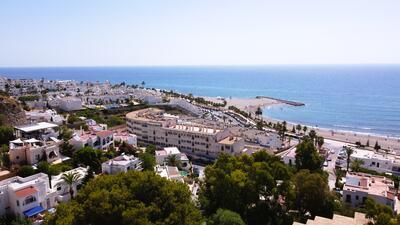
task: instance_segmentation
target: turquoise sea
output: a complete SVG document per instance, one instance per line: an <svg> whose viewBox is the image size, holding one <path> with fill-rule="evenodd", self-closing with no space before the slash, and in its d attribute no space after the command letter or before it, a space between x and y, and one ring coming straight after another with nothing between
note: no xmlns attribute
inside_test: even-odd
<svg viewBox="0 0 400 225"><path fill-rule="evenodd" d="M125 82L131 84L138 84L144 81L148 87L167 89L204 96L241 97L253 97L261 95L302 102L307 104L303 107L277 106L264 109L264 114L271 117L292 122L334 129L371 133L400 137L400 65L346 65L294 66L242 66L166 67L105 67L31 68L0 68L0 75L6 76L10 78L36 78L86 80L97 81Z"/></svg>

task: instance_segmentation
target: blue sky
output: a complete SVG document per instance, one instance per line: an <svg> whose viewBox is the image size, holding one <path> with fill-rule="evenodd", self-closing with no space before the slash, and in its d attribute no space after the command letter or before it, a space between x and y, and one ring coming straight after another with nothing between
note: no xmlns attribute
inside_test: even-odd
<svg viewBox="0 0 400 225"><path fill-rule="evenodd" d="M332 1L310 0L249 1L207 0L188 1L168 0L119 1L97 0L0 0L0 66L94 66L177 65L235 65L268 64L326 64L379 63L400 63L400 0L338 0Z"/></svg>

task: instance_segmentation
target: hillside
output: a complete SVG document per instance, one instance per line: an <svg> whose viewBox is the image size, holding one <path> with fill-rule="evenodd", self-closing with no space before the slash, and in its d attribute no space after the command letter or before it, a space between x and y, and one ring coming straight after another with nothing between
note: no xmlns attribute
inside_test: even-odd
<svg viewBox="0 0 400 225"><path fill-rule="evenodd" d="M4 125L11 126L18 125L22 124L26 122L26 118L25 113L18 101L8 96L3 93L0 93L0 125Z"/></svg>

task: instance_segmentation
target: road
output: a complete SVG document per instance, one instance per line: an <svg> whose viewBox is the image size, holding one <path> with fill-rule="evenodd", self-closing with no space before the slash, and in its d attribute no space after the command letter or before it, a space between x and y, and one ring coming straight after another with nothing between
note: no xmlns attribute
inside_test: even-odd
<svg viewBox="0 0 400 225"><path fill-rule="evenodd" d="M335 188L336 176L334 171L335 169L335 164L338 157L338 154L345 144L345 143L337 141L325 139L325 142L324 147L330 150L330 151L333 150L334 152L334 154L330 154L330 156L332 160L330 161L328 161L328 166L326 167L324 167L324 171L328 172L329 176L328 179L328 183L331 190L334 188Z"/></svg>

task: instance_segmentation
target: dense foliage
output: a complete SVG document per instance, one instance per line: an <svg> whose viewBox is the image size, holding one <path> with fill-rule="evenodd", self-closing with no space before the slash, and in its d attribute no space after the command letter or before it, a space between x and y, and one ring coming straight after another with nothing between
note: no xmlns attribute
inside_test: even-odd
<svg viewBox="0 0 400 225"><path fill-rule="evenodd" d="M244 155L239 157L234 157L226 154L220 155L218 159L213 165L206 168L205 173L206 177L201 192L200 199L201 205L207 215L212 215L220 208L227 209L240 214L247 224L272 224L276 225L283 224L291 224L292 220L287 211L285 200L292 198L291 191L290 179L292 175L291 169L283 164L280 159L269 155L264 151L255 153L251 156Z"/></svg>
<svg viewBox="0 0 400 225"><path fill-rule="evenodd" d="M88 182L79 192L77 198L68 203L59 205L56 214L47 218L46 224L51 225L71 224L72 225L89 224L93 225L102 224L111 224L115 225L126 224L149 225L173 225L177 224L186 225L198 225L202 224L202 218L200 212L191 201L189 190L185 184L168 181L151 172L143 172L131 171L127 173L121 173L117 175L104 175Z"/></svg>
<svg viewBox="0 0 400 225"><path fill-rule="evenodd" d="M15 138L14 136L13 129L12 127L4 126L0 126L0 145L7 144L9 144L9 141L13 140Z"/></svg>
<svg viewBox="0 0 400 225"><path fill-rule="evenodd" d="M241 218L239 214L231 211L230 210L218 209L216 213L211 217L207 224L210 225L245 225L244 221Z"/></svg>
<svg viewBox="0 0 400 225"><path fill-rule="evenodd" d="M297 170L306 169L311 171L315 171L321 169L323 159L319 154L313 142L313 140L307 138L301 142L297 147L296 152L296 158L295 160Z"/></svg>

